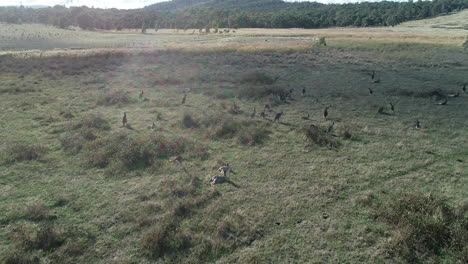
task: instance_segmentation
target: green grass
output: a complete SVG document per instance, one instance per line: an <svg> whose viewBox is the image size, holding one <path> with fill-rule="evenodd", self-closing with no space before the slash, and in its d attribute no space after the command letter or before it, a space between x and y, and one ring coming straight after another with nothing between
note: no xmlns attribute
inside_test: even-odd
<svg viewBox="0 0 468 264"><path fill-rule="evenodd" d="M0 164L0 262L35 263L39 260L55 263L288 263L377 263L399 261L403 256L385 254L392 245L394 227L375 217L375 210L395 199L401 193L432 193L447 200L447 206L462 212L467 203L467 144L466 94L449 100L448 106L435 106L430 95L432 91L457 92L466 81L468 54L459 49L427 46L413 48L386 46L361 49L334 46L334 39L327 39L328 47L290 52L188 52L106 53L89 57L71 56L36 58L1 57L0 66L0 152L10 158L12 142L41 147L41 156L34 159L11 159ZM209 178L217 174L217 167L229 162L236 173L229 176L241 189L227 185L209 186ZM454 263L464 257L458 248L444 248L421 261ZM333 136L311 131L326 143L311 144L301 128L314 124L323 131L335 121ZM292 100L282 103L276 100L276 93L295 88ZM266 103L274 104L265 121L259 115ZM184 156L184 169L169 161L177 155ZM122 127L121 118L125 110L131 129ZM370 83L370 72L374 69L381 83ZM274 113L284 112L280 123L271 123ZM416 119L421 120L422 130L409 128ZM241 82L253 73L262 73L251 81ZM323 119L323 109L329 105L329 120ZM106 159L105 166L93 166L101 157ZM388 102L395 103L396 113L390 113ZM241 110L236 114L230 111L234 102ZM339 147L328 149L329 141L338 142ZM250 115L255 105L258 117L252 120ZM299 93L304 86L307 92L305 98ZM181 104L184 91L187 95L186 104ZM156 122L155 131L146 128ZM305 112L310 113L310 120L304 120ZM380 106L387 114L378 114ZM375 91L369 96L367 87ZM144 98L138 98L143 88Z"/></svg>

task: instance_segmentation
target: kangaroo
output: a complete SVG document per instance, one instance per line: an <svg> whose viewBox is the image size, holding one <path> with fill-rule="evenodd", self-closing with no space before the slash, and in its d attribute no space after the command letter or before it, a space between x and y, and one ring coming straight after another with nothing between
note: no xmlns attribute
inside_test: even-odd
<svg viewBox="0 0 468 264"><path fill-rule="evenodd" d="M233 172L231 173L235 174L237 173L233 171L229 164L228 162L225 166L223 166L219 167L218 172L222 173L225 178L227 176L228 172Z"/></svg>
<svg viewBox="0 0 468 264"><path fill-rule="evenodd" d="M122 118L122 123L123 127L126 127L128 125L126 112L124 112L123 119Z"/></svg>
<svg viewBox="0 0 468 264"><path fill-rule="evenodd" d="M254 106L253 111L250 117L253 118L255 118L256 114L256 106L255 108Z"/></svg>
<svg viewBox="0 0 468 264"><path fill-rule="evenodd" d="M147 127L149 130L154 130L156 127L155 123L153 121L152 125Z"/></svg>
<svg viewBox="0 0 468 264"><path fill-rule="evenodd" d="M394 114L395 109L394 105L391 101L389 104L390 104L391 110Z"/></svg>
<svg viewBox="0 0 468 264"><path fill-rule="evenodd" d="M187 96L188 95L184 93L184 95L181 103L183 104L181 105L184 105L186 101Z"/></svg>
<svg viewBox="0 0 468 264"><path fill-rule="evenodd" d="M328 112L328 108L330 107L326 107L324 111L323 115L325 119L326 121L329 113Z"/></svg>
<svg viewBox="0 0 468 264"><path fill-rule="evenodd" d="M281 113L278 113L276 114L273 122L279 122L280 119L283 114L283 110Z"/></svg>
<svg viewBox="0 0 468 264"><path fill-rule="evenodd" d="M333 131L333 127L335 123L334 121L331 125L331 126L328 127L327 132L327 133L331 133Z"/></svg>
<svg viewBox="0 0 468 264"><path fill-rule="evenodd" d="M412 128L416 129L420 129L421 128L421 124L420 124L419 120L415 120L417 121L412 125Z"/></svg>
<svg viewBox="0 0 468 264"><path fill-rule="evenodd" d="M143 98L144 94L144 92L145 91L141 90L139 96L140 99Z"/></svg>
<svg viewBox="0 0 468 264"><path fill-rule="evenodd" d="M241 188L240 187L225 176L213 176L211 179L211 183L209 184L213 187L215 184L219 184L228 183L232 185L237 188Z"/></svg>

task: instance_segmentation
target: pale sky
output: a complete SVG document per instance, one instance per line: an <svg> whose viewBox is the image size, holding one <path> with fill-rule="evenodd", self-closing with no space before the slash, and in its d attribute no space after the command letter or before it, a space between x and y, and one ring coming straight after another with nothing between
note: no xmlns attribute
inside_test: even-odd
<svg viewBox="0 0 468 264"><path fill-rule="evenodd" d="M24 6L33 5L44 5L51 6L55 5L76 6L81 6L85 5L90 7L105 8L109 8L130 9L139 8L159 2L166 1L168 0L24 0L20 1L14 0L0 0L0 6L13 5L20 5L21 2ZM316 0L316 2L327 3L333 3L356 2L365 2L365 0ZM366 0L369 2L374 2L379 0ZM289 2L293 2L295 0L286 0Z"/></svg>

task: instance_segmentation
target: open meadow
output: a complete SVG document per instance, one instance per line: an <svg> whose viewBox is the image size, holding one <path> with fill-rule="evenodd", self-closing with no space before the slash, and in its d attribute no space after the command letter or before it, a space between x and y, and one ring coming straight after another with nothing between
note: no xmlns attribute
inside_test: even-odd
<svg viewBox="0 0 468 264"><path fill-rule="evenodd" d="M468 83L468 52L461 47L467 35L466 29L444 29L402 24L393 28L300 30L243 29L223 34L196 34L162 30L144 35L136 32L94 32L62 30L36 25L9 25L0 27L0 208L0 263L353 263L466 263L468 259L468 93L461 88ZM226 162L233 168L227 175L234 184L210 184L210 180ZM318 37L325 37L326 45L319 45ZM125 111L128 124L123 127L122 118Z"/></svg>

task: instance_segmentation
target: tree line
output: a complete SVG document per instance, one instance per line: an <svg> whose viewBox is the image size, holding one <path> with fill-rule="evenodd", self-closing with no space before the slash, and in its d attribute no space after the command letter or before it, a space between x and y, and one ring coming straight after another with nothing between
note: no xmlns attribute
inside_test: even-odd
<svg viewBox="0 0 468 264"><path fill-rule="evenodd" d="M468 7L468 0L446 0L420 1L414 2L410 0L409 2L370 2L347 4L339 4L301 3L273 12L255 12L233 9L203 7L199 8L178 9L171 11L160 11L154 8L144 8L135 10L101 9L82 7L75 7L67 8L63 6L36 9L21 7L0 7L0 22L13 23L39 23L64 28L75 26L89 30L95 29L112 30L147 28L169 28L173 29L204 28L303 28L348 27L393 26L405 21L428 18L462 10Z"/></svg>

